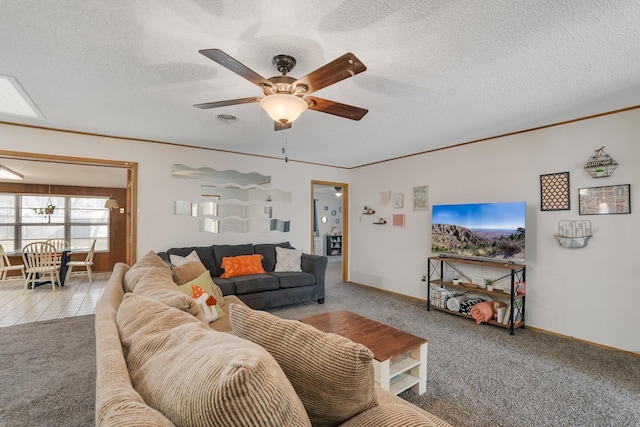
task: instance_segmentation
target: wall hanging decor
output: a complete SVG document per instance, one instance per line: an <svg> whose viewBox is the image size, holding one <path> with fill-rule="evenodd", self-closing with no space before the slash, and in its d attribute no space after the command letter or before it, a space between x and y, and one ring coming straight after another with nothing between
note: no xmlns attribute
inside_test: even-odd
<svg viewBox="0 0 640 427"><path fill-rule="evenodd" d="M604 150L604 146L594 151L594 155L590 157L584 167L585 171L590 174L594 178L599 178L611 176L619 164L609 155Z"/></svg>
<svg viewBox="0 0 640 427"><path fill-rule="evenodd" d="M541 207L541 211L549 211L570 210L570 197L569 172L563 172L561 173L556 173L540 175Z"/></svg>
<svg viewBox="0 0 640 427"><path fill-rule="evenodd" d="M405 225L405 215L403 214L393 214L392 219L392 225L395 227L404 227Z"/></svg>
<svg viewBox="0 0 640 427"><path fill-rule="evenodd" d="M380 201L382 206L388 206L391 201L392 195L391 191L385 191L380 193Z"/></svg>
<svg viewBox="0 0 640 427"><path fill-rule="evenodd" d="M556 236L560 245L566 248L581 248L586 246L589 240L592 235L591 222L587 220L561 220L558 224L558 233Z"/></svg>
<svg viewBox="0 0 640 427"><path fill-rule="evenodd" d="M413 210L419 211L422 210L428 210L428 186L419 186L417 187L413 187Z"/></svg>
<svg viewBox="0 0 640 427"><path fill-rule="evenodd" d="M631 213L630 202L630 184L618 185L597 187L583 188L579 188L579 215L586 215L628 214Z"/></svg>
<svg viewBox="0 0 640 427"><path fill-rule="evenodd" d="M403 193L394 193L393 196L393 208L403 208L404 206L404 197Z"/></svg>

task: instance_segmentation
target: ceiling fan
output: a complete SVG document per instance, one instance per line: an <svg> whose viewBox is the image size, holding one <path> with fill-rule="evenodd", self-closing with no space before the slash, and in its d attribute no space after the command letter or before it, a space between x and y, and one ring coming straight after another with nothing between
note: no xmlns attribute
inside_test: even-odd
<svg viewBox="0 0 640 427"><path fill-rule="evenodd" d="M291 122L298 118L301 113L309 109L353 120L360 120L369 110L307 95L345 79L356 75L366 70L366 66L351 53L347 53L299 79L294 78L287 75L296 65L296 60L290 55L280 55L274 56L272 62L275 67L282 75L266 79L219 49L204 49L200 53L261 88L265 97L252 97L198 104L193 106L203 109L215 108L246 103L258 102L274 121L276 131L291 128Z"/></svg>

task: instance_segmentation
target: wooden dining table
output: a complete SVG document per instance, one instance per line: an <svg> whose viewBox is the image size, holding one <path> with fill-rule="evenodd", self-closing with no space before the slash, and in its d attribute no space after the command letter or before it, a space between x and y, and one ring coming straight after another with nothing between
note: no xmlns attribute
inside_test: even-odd
<svg viewBox="0 0 640 427"><path fill-rule="evenodd" d="M70 260L72 252L72 250L64 250L58 253L60 257L60 267L59 271L60 279L60 287L64 286L66 275L68 268L67 264ZM52 284L50 280L42 280L44 281L35 282L35 287L37 287L48 284ZM17 255L22 253L20 252L16 253L12 253L12 255ZM29 289L33 289L30 286Z"/></svg>

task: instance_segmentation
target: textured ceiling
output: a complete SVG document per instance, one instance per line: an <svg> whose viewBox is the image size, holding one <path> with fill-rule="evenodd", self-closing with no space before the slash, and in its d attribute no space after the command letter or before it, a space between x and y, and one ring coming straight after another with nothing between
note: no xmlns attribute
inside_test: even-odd
<svg viewBox="0 0 640 427"><path fill-rule="evenodd" d="M276 53L295 56L298 65L289 75L299 78L347 52L352 52L369 68L365 72L321 90L313 95L370 110L361 121L353 121L314 111L305 112L287 133L289 159L352 167L478 139L640 105L640 4L637 0L597 1L555 0L521 1L422 0L406 1L325 0L321 2L282 1L128 0L1 0L0 5L0 74L16 77L45 116L46 121L0 115L0 121L206 147L269 156L280 157L284 133L273 131L273 123L256 103L208 110L195 109L192 104L262 95L259 88L198 53L198 49L219 48L266 78L278 74L270 62ZM218 114L232 114L238 119L230 124L215 119Z"/></svg>

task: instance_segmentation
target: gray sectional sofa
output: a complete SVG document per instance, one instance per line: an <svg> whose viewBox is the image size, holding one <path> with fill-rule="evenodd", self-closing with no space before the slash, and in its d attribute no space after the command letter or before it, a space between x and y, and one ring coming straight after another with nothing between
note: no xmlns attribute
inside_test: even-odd
<svg viewBox="0 0 640 427"><path fill-rule="evenodd" d="M256 309L262 309L315 300L320 304L324 303L325 293L325 274L327 263L327 257L303 253L301 260L302 272L274 272L276 264L276 246L289 249L293 249L289 242L274 244L257 244L217 245L198 247L171 248L164 252L157 253L171 268L170 254L185 257L195 250L203 264L209 271L215 284L219 286L224 295L235 295L251 308ZM224 272L221 266L223 257L229 257L258 254L263 256L262 265L267 274L254 274L225 278L220 277Z"/></svg>

